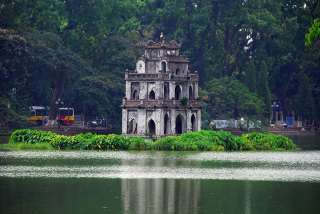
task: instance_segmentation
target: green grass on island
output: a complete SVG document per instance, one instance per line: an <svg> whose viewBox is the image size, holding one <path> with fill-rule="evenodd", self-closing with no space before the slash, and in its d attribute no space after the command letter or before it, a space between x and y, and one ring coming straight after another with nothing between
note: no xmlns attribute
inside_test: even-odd
<svg viewBox="0 0 320 214"><path fill-rule="evenodd" d="M70 136L59 135L51 132L46 132L37 130L21 129L12 133L10 140L8 144L3 144L0 148L11 149L44 149L67 150L155 150L178 151L253 151L270 150L272 151L297 150L296 146L291 139L281 135L257 133L257 132L250 133L239 136L233 136L230 132L224 131L218 131L204 130L196 132L186 133L176 137L174 136L170 136L153 141L147 141L140 137L134 137L130 138L123 135L110 134L108 135L98 135L89 133Z"/></svg>
<svg viewBox="0 0 320 214"><path fill-rule="evenodd" d="M52 146L50 144L46 143L35 143L31 144L23 143L12 143L7 144L2 144L0 145L0 149L18 150L54 150Z"/></svg>

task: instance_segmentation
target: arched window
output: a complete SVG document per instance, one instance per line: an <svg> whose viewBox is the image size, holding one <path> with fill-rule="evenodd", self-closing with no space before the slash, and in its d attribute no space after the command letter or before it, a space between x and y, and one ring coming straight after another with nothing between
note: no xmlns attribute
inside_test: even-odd
<svg viewBox="0 0 320 214"><path fill-rule="evenodd" d="M193 93L192 86L190 86L189 89L189 100L193 100Z"/></svg>
<svg viewBox="0 0 320 214"><path fill-rule="evenodd" d="M176 125L175 123L176 134L182 134L183 132L183 117L179 114L176 118Z"/></svg>
<svg viewBox="0 0 320 214"><path fill-rule="evenodd" d="M163 61L161 63L161 69L163 73L166 73L166 63L167 62Z"/></svg>
<svg viewBox="0 0 320 214"><path fill-rule="evenodd" d="M136 134L137 132L137 124L134 119L132 119L129 124L128 127L127 133L130 134Z"/></svg>
<svg viewBox="0 0 320 214"><path fill-rule="evenodd" d="M176 75L180 75L180 69L178 67L176 70Z"/></svg>
<svg viewBox="0 0 320 214"><path fill-rule="evenodd" d="M155 98L155 93L152 89L149 94L149 98L150 100L154 100Z"/></svg>
<svg viewBox="0 0 320 214"><path fill-rule="evenodd" d="M195 117L196 116L192 115L191 120L191 131L196 131L195 124Z"/></svg>
<svg viewBox="0 0 320 214"><path fill-rule="evenodd" d="M164 85L164 98L166 101L169 97L169 93L167 85Z"/></svg>
<svg viewBox="0 0 320 214"><path fill-rule="evenodd" d="M164 118L164 132L165 136L167 134L169 134L169 128L170 126L168 114L166 114Z"/></svg>
<svg viewBox="0 0 320 214"><path fill-rule="evenodd" d="M155 124L153 120L151 119L148 123L148 129L149 133L153 134L157 133L155 131Z"/></svg>
<svg viewBox="0 0 320 214"><path fill-rule="evenodd" d="M134 90L132 97L133 100L138 100L139 99L139 95L137 90Z"/></svg>
<svg viewBox="0 0 320 214"><path fill-rule="evenodd" d="M178 84L175 88L175 98L176 100L180 100L181 98L181 89L179 85Z"/></svg>

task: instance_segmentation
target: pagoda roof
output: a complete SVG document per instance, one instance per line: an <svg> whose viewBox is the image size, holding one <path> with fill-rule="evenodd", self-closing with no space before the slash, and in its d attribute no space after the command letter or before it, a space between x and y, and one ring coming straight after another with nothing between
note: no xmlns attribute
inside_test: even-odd
<svg viewBox="0 0 320 214"><path fill-rule="evenodd" d="M162 41L155 42L151 40L152 41L148 41L147 43L144 47L147 49L159 49L163 48L170 49L179 49L180 47L180 45L174 41L173 40L171 41L164 41L160 42Z"/></svg>
<svg viewBox="0 0 320 214"><path fill-rule="evenodd" d="M159 49L163 48L168 49L180 49L180 48L182 44L182 39L178 44L175 40L167 41L164 38L163 33L161 33L160 40L155 42L156 41L150 40L146 43L142 42L140 43L147 49Z"/></svg>
<svg viewBox="0 0 320 214"><path fill-rule="evenodd" d="M183 57L179 55L180 56L168 56L168 60L169 62L182 63L187 63L190 61L188 60Z"/></svg>

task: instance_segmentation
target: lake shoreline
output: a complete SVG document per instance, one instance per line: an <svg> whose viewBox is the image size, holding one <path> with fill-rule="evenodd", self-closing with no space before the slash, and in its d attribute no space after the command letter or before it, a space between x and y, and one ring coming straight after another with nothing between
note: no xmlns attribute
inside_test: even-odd
<svg viewBox="0 0 320 214"><path fill-rule="evenodd" d="M117 150L117 149L102 150L90 149L92 150L82 149L76 149L78 150L72 149L56 149L52 148L49 144L45 145L41 143L29 144L11 144L7 143L9 144L0 144L0 151L53 151L60 152L58 151L70 152L74 152L72 151L79 152L88 151L105 152L109 152L113 151L118 152L148 152L293 152L300 151L300 147L294 150L287 150L279 148L280 149L266 150L248 150L226 151L222 151L216 150L212 151L204 150L196 150L198 151L190 150L168 150L146 149L142 150L130 149L125 149L121 150L121 149Z"/></svg>
<svg viewBox="0 0 320 214"><path fill-rule="evenodd" d="M286 136L290 135L305 136L311 136L320 135L320 132L318 131L310 131L292 130L268 130L268 133L276 134ZM251 131L247 132L249 131L233 130L225 130L223 131L228 131L232 133L234 135L239 136L243 134L250 133L251 133ZM258 130L257 132L259 132Z"/></svg>
<svg viewBox="0 0 320 214"><path fill-rule="evenodd" d="M113 134L105 135L94 135L90 133L71 136L59 135L55 133L36 130L24 129L16 130L11 136L9 144L1 147L8 147L25 149L32 148L46 148L51 146L53 149L60 150L145 150L180 151L238 151L283 150L290 150L294 151L298 149L292 140L282 135L268 134L259 133L255 132L242 134L241 136L234 136L231 132L223 131L204 130L196 132L186 133L179 136L170 136L158 139L152 139L153 135L149 140L145 140L144 138L135 136L131 138L123 135L117 135ZM40 142L42 145L38 145Z"/></svg>
<svg viewBox="0 0 320 214"><path fill-rule="evenodd" d="M88 133L105 135L112 134L113 134L110 129L100 128L92 129L94 128L86 128L67 126L61 126L60 128L44 127L40 127L36 126L38 127L30 127L31 130L36 130L55 133L59 135L72 136L79 134L84 134ZM285 130L279 129L265 129L265 133L269 133L281 135L286 136L290 136L294 135L301 136L314 136L319 135L320 137L320 130L316 131L301 131L301 129L293 129L289 128ZM261 132L260 130L252 129L248 131L243 131L239 129L218 129L215 131L225 131L230 132L235 136L239 136L243 134L246 134L254 132ZM12 130L9 132L4 133L6 134L0 134L0 136L9 136L15 131L20 129L15 129L17 130Z"/></svg>

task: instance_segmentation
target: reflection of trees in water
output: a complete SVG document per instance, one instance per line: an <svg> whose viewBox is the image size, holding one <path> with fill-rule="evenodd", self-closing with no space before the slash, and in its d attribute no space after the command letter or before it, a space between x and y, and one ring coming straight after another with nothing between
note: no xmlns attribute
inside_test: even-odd
<svg viewBox="0 0 320 214"><path fill-rule="evenodd" d="M200 180L185 179L181 180L182 179L124 179L121 181L122 197L122 201L124 213L194 213L198 213L198 209L200 198ZM148 167L174 166L178 165L177 160L165 158L150 159L146 158L145 160L141 160L137 164ZM130 164L130 162L122 164Z"/></svg>
<svg viewBox="0 0 320 214"><path fill-rule="evenodd" d="M198 206L200 193L200 180L186 180L164 179L124 179L121 184L122 190L123 207L125 213L197 213Z"/></svg>

